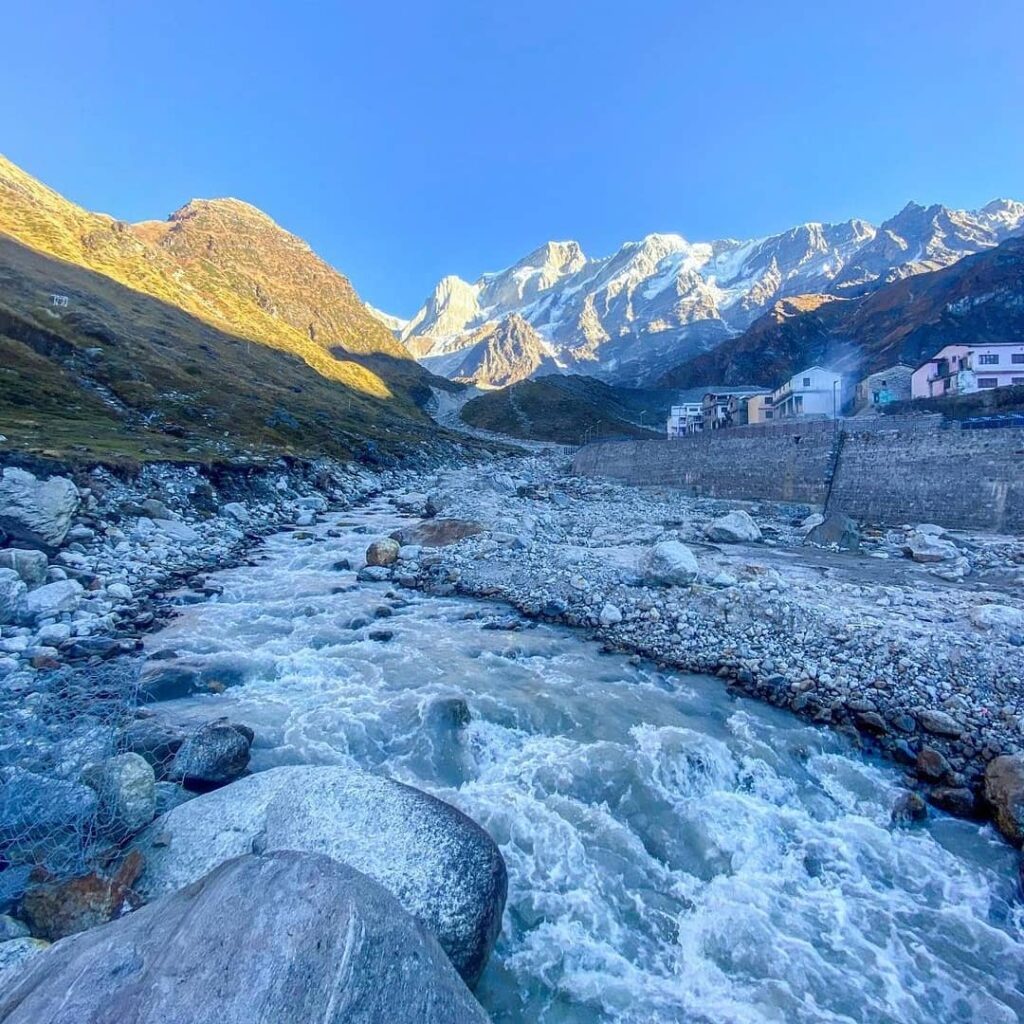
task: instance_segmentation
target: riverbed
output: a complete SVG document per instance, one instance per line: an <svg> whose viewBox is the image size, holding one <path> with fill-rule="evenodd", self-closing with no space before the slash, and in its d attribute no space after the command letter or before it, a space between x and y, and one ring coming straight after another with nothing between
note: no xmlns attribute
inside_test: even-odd
<svg viewBox="0 0 1024 1024"><path fill-rule="evenodd" d="M577 631L525 622L504 606L466 599L432 597L384 583L358 583L355 575L368 542L409 521L383 499L356 511L327 516L316 528L269 537L258 562L210 575L221 595L190 606L145 646L224 670L225 692L155 706L173 721L225 715L256 730L252 769L299 763L350 763L389 774L455 804L491 832L507 861L510 883L502 937L476 993L494 1021L562 1024L704 1022L708 1024L1014 1022L1024 1018L1024 913L1015 898L1016 856L991 828L932 812L927 822L910 827L892 826L890 814L904 788L899 769L865 757L840 736L728 691L719 679L668 673L626 656L607 654Z"/></svg>

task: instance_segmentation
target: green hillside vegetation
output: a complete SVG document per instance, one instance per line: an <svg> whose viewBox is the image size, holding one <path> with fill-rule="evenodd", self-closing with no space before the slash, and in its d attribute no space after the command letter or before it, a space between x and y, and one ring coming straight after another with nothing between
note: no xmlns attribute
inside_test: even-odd
<svg viewBox="0 0 1024 1024"><path fill-rule="evenodd" d="M662 426L675 395L675 391L616 387L582 375L548 375L483 394L467 403L461 413L463 420L472 426L520 438L576 445L584 441L605 438L650 438L663 436Z"/></svg>
<svg viewBox="0 0 1024 1024"><path fill-rule="evenodd" d="M422 409L431 386L457 387L421 369L361 302L347 280L262 213L236 200L191 203L165 224L128 225L78 208L0 157L0 432L14 449L88 458L233 458L243 453L350 454L370 439L391 448L420 442L438 430ZM67 305L53 305L52 294L67 296Z"/></svg>
<svg viewBox="0 0 1024 1024"><path fill-rule="evenodd" d="M296 355L226 333L166 303L131 290L99 274L55 260L0 235L0 432L12 448L61 457L219 459L286 453L350 455L370 439L392 447L421 442L438 429L403 390L389 387L387 397L325 377ZM48 306L50 290L69 296L67 308Z"/></svg>

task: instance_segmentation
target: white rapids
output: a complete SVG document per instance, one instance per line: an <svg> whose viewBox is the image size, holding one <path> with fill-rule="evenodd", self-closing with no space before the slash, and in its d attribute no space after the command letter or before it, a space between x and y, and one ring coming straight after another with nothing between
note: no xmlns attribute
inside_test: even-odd
<svg viewBox="0 0 1024 1024"><path fill-rule="evenodd" d="M617 656L565 629L524 624L519 631L483 628L510 618L508 609L480 602L429 597L381 584L357 584L354 572L331 568L342 557L357 567L368 542L406 521L382 501L353 513L331 516L305 540L286 533L268 539L260 565L226 570L211 578L224 587L221 597L189 607L146 645L242 673L244 681L220 694L160 704L161 713L180 718L224 714L255 728L254 770L279 764L351 762L390 774L452 802L484 826L500 845L509 868L510 890L501 940L476 993L495 1022L687 1024L1013 1024L1024 1019L1024 912L1015 897L1015 854L990 829L934 813L922 827L894 828L889 813L901 789L899 770L860 755L844 739L751 700L730 696L718 680L662 672ZM443 713L443 698L464 698L472 715L468 726Z"/></svg>

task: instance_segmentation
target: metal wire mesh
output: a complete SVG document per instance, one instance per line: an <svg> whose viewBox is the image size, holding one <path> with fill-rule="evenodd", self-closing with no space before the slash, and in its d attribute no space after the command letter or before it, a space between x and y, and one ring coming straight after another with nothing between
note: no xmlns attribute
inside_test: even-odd
<svg viewBox="0 0 1024 1024"><path fill-rule="evenodd" d="M0 906L14 900L31 880L61 879L88 873L123 837L123 828L110 811L117 794L107 791L119 779L95 768L123 749L124 728L135 718L138 693L138 665L131 659L119 659L98 664L37 673L20 682L8 680L0 699Z"/></svg>

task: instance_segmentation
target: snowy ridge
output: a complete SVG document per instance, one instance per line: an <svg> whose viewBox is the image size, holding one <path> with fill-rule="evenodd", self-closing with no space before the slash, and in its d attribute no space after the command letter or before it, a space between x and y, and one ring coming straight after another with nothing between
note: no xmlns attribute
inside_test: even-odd
<svg viewBox="0 0 1024 1024"><path fill-rule="evenodd" d="M639 382L744 330L780 298L809 293L855 295L888 281L943 267L1024 231L1024 202L996 199L975 212L912 203L878 227L858 218L837 224L808 223L763 239L692 242L677 234L652 234L624 245L611 256L591 260L574 240L547 242L504 271L484 274L473 284L453 275L442 279L417 313L406 324L392 328L415 356L435 371L487 386L504 386L484 377L492 360L473 359L466 349L480 350L482 329L493 331L514 313L533 329L505 331L496 368L504 384L508 375L574 370L618 380ZM518 355L509 348L520 342L527 348Z"/></svg>

